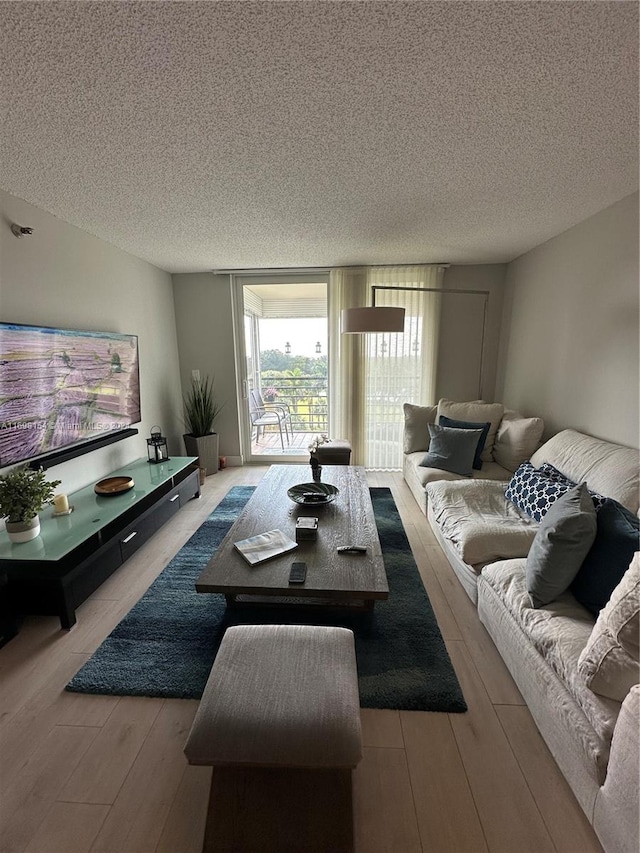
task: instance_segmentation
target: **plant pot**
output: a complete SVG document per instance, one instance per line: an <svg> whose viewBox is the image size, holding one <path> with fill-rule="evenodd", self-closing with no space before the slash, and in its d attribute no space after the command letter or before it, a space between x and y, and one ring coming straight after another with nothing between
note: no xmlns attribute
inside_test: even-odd
<svg viewBox="0 0 640 853"><path fill-rule="evenodd" d="M213 433L203 436L194 436L190 434L183 435L187 455L199 457L199 466L206 469L208 475L216 473L218 469L219 459L218 451L219 447L219 437L217 433Z"/></svg>
<svg viewBox="0 0 640 853"><path fill-rule="evenodd" d="M7 533L11 542L16 543L22 543L27 542L37 537L40 533L40 520L37 515L26 521L14 522L6 521L6 527Z"/></svg>

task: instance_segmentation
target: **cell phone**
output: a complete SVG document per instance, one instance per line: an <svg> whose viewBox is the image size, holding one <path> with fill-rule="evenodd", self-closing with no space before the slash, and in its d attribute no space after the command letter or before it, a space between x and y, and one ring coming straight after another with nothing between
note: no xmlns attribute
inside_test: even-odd
<svg viewBox="0 0 640 853"><path fill-rule="evenodd" d="M292 562L289 578L289 584L303 584L306 578L307 566L305 562Z"/></svg>

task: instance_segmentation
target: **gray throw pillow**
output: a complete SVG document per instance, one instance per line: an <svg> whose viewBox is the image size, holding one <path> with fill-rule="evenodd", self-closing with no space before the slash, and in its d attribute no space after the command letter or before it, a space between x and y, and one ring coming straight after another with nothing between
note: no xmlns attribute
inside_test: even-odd
<svg viewBox="0 0 640 853"><path fill-rule="evenodd" d="M449 428L430 423L428 426L430 437L429 451L425 456L420 464L423 467L433 468L447 471L464 476L471 476L473 463L477 445L483 430Z"/></svg>
<svg viewBox="0 0 640 853"><path fill-rule="evenodd" d="M597 519L593 500L584 482L568 491L554 503L543 517L529 552L526 564L526 585L533 608L540 608L554 600L567 589L577 574L596 536Z"/></svg>

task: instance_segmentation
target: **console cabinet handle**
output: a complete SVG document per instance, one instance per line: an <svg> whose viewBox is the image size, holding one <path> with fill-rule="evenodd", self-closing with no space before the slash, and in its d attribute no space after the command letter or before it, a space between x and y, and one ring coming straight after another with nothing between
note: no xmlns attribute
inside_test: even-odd
<svg viewBox="0 0 640 853"><path fill-rule="evenodd" d="M174 502L179 498L179 494L177 494L170 498L170 502Z"/></svg>
<svg viewBox="0 0 640 853"><path fill-rule="evenodd" d="M122 539L123 544L127 543L131 540L137 535L137 531L134 531L128 535L123 541Z"/></svg>

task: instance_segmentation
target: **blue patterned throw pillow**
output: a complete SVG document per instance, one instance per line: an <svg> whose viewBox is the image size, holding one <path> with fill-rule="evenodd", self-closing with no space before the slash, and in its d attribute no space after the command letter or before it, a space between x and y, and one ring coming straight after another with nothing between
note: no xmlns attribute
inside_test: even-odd
<svg viewBox="0 0 640 853"><path fill-rule="evenodd" d="M546 475L550 478L560 482L564 482L568 484L572 487L578 484L567 477L550 463L543 463L538 470ZM608 499L604 496L591 490L588 490L593 500L596 511L597 512L602 508Z"/></svg>
<svg viewBox="0 0 640 853"><path fill-rule="evenodd" d="M530 462L525 462L520 465L507 485L504 496L520 509L536 521L540 522L546 513L556 500L564 495L575 485L566 480L553 479L533 466Z"/></svg>

